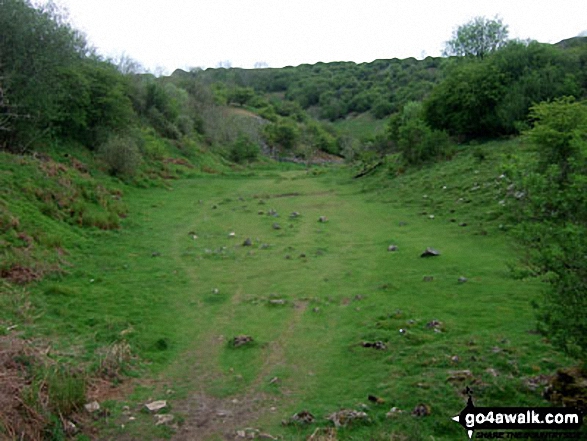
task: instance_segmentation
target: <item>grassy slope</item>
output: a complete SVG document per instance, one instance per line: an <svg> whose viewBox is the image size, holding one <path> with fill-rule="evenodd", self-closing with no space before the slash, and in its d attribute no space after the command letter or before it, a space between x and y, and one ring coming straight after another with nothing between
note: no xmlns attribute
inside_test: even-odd
<svg viewBox="0 0 587 441"><path fill-rule="evenodd" d="M344 170L309 175L305 170L263 170L245 175L196 177L175 182L171 189L127 190L129 216L122 231L97 232L81 243L72 257L71 276L45 281L34 288L31 301L45 313L27 328L30 334L50 336L61 354L92 359L116 342L128 341L136 355L151 362L151 370L159 379L154 386L143 387L130 402L109 403L116 417L123 405L151 398L168 398L179 414L184 410L185 428L195 425L188 407L198 392L227 401L237 398L243 405L260 407L245 423L291 439L301 439L314 428L281 427L278 422L299 410L308 409L317 416L320 426L328 423L322 418L341 408L354 408L365 402L374 424L339 430L339 439L389 439L389 433L407 434L413 439L454 439L463 435L461 428L449 419L463 408L465 383L473 386L477 405L546 405L538 393L523 386L526 377L549 372L564 361L535 334L530 300L537 298L541 286L533 280L512 280L505 265L515 256L497 209L498 194L504 183L497 179L502 153L519 146L511 144L483 146L489 158L482 162L469 155L393 179L382 174L354 182ZM138 413L136 422L109 428L113 440L129 432L144 439L165 436L165 428L153 431L150 417ZM226 342L237 334L250 334L258 342L250 348L230 349ZM453 370L470 369L475 379L447 382ZM421 402L432 408L432 416L420 419L409 414ZM384 340L389 349L377 351L360 347L360 341ZM443 256L425 260L418 256L429 245L441 251ZM387 404L378 406L366 400L369 393L385 398ZM384 415L394 405L406 412L391 420ZM442 332L436 333L425 325L435 319L442 321ZM270 298L287 299L286 306L269 305ZM278 218L257 214L272 208L279 212ZM386 252L390 242L399 245L397 253ZM253 247L240 246L247 236L253 239ZM298 220L287 217L295 210L303 214ZM460 275L470 279L465 285L456 283ZM323 214L330 219L325 225L316 221ZM434 276L433 282L423 282L423 276ZM275 375L282 381L268 385ZM176 392L166 396L166 387ZM276 221L282 229L271 228Z"/></svg>

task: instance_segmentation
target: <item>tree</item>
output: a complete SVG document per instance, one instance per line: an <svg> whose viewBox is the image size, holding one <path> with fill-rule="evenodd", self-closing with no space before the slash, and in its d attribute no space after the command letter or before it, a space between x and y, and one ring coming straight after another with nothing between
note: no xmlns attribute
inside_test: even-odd
<svg viewBox="0 0 587 441"><path fill-rule="evenodd" d="M502 47L507 43L509 34L507 25L504 25L501 19L497 17L491 20L484 17L476 17L467 23L460 26L453 32L452 39L447 42L445 48L444 55L467 56L477 57L482 59L488 54Z"/></svg>
<svg viewBox="0 0 587 441"><path fill-rule="evenodd" d="M587 103L576 102L571 98L563 98L550 102L545 102L532 107L531 116L535 122L527 136L536 148L537 160L534 166L517 170L519 176L515 179L520 199L516 211L520 219L519 236L527 251L526 262L532 272L548 283L544 298L539 303L539 319L542 329L556 346L583 361L587 361L587 263L585 257L587 253Z"/></svg>
<svg viewBox="0 0 587 441"><path fill-rule="evenodd" d="M435 159L447 154L449 150L450 144L449 137L445 132L431 129L424 119L423 106L421 102L417 102L411 101L406 104L401 112L395 114L390 118L387 130L387 134L390 140L396 145L397 149L401 154L404 161L411 165L415 165L423 163L431 159Z"/></svg>

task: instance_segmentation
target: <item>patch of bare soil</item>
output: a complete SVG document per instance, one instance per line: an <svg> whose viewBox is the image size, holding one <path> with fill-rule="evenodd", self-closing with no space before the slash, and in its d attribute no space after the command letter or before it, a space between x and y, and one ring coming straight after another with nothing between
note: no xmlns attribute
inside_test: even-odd
<svg viewBox="0 0 587 441"><path fill-rule="evenodd" d="M243 440L250 435L256 439L273 439L272 435L253 429L255 422L268 413L280 407L281 402L287 398L264 394L258 390L263 382L274 368L285 363L285 348L307 306L306 302L297 302L295 306L295 312L286 330L276 339L269 344L267 357L255 380L251 384L245 393L235 397L221 398L214 397L204 392L205 384L211 378L200 378L200 391L194 393L185 400L174 404L174 410L183 415L185 419L183 424L172 439L178 441L205 441L213 439L234 440Z"/></svg>

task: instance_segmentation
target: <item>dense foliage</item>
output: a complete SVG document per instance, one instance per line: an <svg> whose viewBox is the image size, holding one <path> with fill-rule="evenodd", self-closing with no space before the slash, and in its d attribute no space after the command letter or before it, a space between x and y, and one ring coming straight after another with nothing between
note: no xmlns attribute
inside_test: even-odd
<svg viewBox="0 0 587 441"><path fill-rule="evenodd" d="M540 307L540 316L544 329L556 345L577 357L587 361L587 262L585 258L587 254L587 103L577 102L571 98L563 98L550 102L542 103L532 107L531 114L534 124L526 135L536 148L536 159L534 163L512 171L517 172L517 196L521 199L516 212L521 223L520 236L528 251L528 264L534 273L545 278L550 287Z"/></svg>
<svg viewBox="0 0 587 441"><path fill-rule="evenodd" d="M547 100L567 95L579 97L585 93L585 79L584 68L587 55L587 46L585 45L574 50L566 50L550 45L533 42L528 43L512 41L503 48L482 59L473 59L448 65L445 77L425 101L426 119L432 127L446 130L452 135L469 138L480 137L491 137L518 133L526 125L529 109L532 105Z"/></svg>

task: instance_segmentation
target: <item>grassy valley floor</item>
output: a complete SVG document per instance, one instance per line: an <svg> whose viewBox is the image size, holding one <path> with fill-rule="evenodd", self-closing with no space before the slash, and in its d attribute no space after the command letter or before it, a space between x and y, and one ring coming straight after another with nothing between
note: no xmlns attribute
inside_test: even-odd
<svg viewBox="0 0 587 441"><path fill-rule="evenodd" d="M69 276L41 282L34 290L34 300L47 312L34 324L34 333L59 337L61 354L111 354L122 347L139 356L141 376L133 393L121 400L101 402L111 415L100 424L103 439L147 439L208 440L237 439L247 427L288 440L300 440L333 424L326 417L344 408L365 412L369 418L336 429L338 440L466 439L465 431L450 418L461 411L466 401L465 387L470 385L477 406L547 405L531 378L551 372L564 361L536 333L531 301L537 299L541 288L539 281L513 279L506 265L516 257L508 235L490 224L483 226L458 205L460 195L435 184L426 196L412 184L426 175L399 179L387 188L374 189L374 181L352 180L345 169L263 170L241 175L196 177L174 182L172 189L133 189L125 195L130 209L123 231L97 232L81 244ZM148 400L166 400L177 427L155 426L154 417L140 410ZM304 409L316 417L314 424L280 424ZM238 348L231 345L233 337L248 335L254 340ZM441 251L439 257L419 257L428 246ZM361 346L365 342L384 342L384 350ZM411 415L418 405L425 416ZM369 394L380 399L378 403L368 399Z"/></svg>

